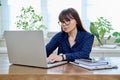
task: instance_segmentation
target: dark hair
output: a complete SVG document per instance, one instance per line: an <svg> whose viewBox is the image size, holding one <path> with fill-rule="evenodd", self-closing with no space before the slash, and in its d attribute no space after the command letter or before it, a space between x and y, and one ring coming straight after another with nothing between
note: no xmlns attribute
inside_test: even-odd
<svg viewBox="0 0 120 80"><path fill-rule="evenodd" d="M69 21L71 19L75 19L77 23L76 27L77 25L77 30L80 31L86 31L83 26L78 13L75 9L71 8L67 8L69 9L65 9L62 11L61 12L59 15L59 20L60 22L64 22L64 20Z"/></svg>

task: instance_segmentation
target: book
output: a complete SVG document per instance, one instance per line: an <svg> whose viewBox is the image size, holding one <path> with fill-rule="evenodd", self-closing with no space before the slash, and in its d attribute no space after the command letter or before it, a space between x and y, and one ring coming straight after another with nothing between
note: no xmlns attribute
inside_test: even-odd
<svg viewBox="0 0 120 80"><path fill-rule="evenodd" d="M114 69L119 68L115 65L110 64L100 65L96 65L90 66L82 64L80 64L73 62L69 62L72 64L86 69L91 70L98 70L107 69L111 69L116 68Z"/></svg>
<svg viewBox="0 0 120 80"><path fill-rule="evenodd" d="M93 66L104 65L108 64L108 61L97 60L91 59L75 59L75 61L74 62L78 64L84 64L82 65Z"/></svg>

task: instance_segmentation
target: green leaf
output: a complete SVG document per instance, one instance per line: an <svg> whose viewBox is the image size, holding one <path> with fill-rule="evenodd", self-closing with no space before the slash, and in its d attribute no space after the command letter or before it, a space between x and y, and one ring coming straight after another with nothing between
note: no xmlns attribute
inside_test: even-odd
<svg viewBox="0 0 120 80"><path fill-rule="evenodd" d="M115 43L120 43L120 38L117 38L115 41Z"/></svg>
<svg viewBox="0 0 120 80"><path fill-rule="evenodd" d="M115 32L112 34L115 38L116 37L120 36L120 33L119 32Z"/></svg>
<svg viewBox="0 0 120 80"><path fill-rule="evenodd" d="M110 40L111 36L110 34L107 39L108 40Z"/></svg>
<svg viewBox="0 0 120 80"><path fill-rule="evenodd" d="M40 29L44 30L48 28L43 24L42 20L43 18L41 15L37 14L36 13L32 6L30 6L27 8L22 7L21 12L22 13L18 16L15 17L18 19L15 24L16 24L16 27L20 29L27 30L42 30Z"/></svg>

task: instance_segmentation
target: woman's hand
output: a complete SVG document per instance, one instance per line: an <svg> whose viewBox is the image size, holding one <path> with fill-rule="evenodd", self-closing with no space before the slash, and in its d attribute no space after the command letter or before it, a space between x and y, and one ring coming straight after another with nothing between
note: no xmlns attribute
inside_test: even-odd
<svg viewBox="0 0 120 80"><path fill-rule="evenodd" d="M62 61L62 56L60 55L52 55L47 58L47 63L51 62L52 63L58 61Z"/></svg>

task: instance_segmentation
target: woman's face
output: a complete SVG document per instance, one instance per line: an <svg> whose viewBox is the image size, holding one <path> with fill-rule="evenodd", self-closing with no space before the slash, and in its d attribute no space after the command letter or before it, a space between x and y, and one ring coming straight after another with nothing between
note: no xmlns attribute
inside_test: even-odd
<svg viewBox="0 0 120 80"><path fill-rule="evenodd" d="M61 23L61 27L64 32L69 33L72 31L73 31L77 28L76 25L77 23L75 19L70 19L70 21L65 21L65 19L63 23Z"/></svg>

